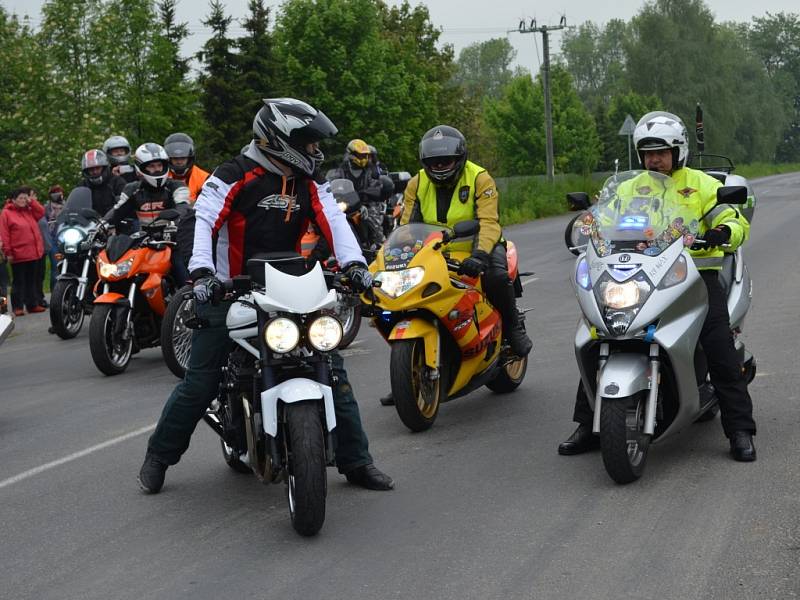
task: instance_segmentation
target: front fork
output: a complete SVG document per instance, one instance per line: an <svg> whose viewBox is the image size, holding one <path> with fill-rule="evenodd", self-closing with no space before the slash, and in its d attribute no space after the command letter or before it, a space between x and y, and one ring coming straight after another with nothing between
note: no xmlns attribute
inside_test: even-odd
<svg viewBox="0 0 800 600"><path fill-rule="evenodd" d="M79 301L83 301L88 281L88 272L91 265L91 262L87 255L87 257L84 261L80 277L78 279L78 287L76 293L76 297Z"/></svg>
<svg viewBox="0 0 800 600"><path fill-rule="evenodd" d="M660 382L660 349L658 344L651 343L649 349L649 391L645 410L644 429L643 434L653 436L655 429L658 393ZM593 418L593 432L596 434L600 432L600 421L602 402L602 391L599 383L596 390ZM608 343L602 343L600 347L597 376L598 384L600 380L601 371L608 361L610 349Z"/></svg>

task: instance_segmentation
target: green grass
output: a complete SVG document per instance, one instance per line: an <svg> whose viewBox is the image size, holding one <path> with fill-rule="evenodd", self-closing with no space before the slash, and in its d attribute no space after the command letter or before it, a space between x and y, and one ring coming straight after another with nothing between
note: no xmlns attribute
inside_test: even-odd
<svg viewBox="0 0 800 600"><path fill-rule="evenodd" d="M800 163L784 163L780 164L762 163L752 163L754 164L740 165L736 166L734 173L749 179L766 176L800 171Z"/></svg>

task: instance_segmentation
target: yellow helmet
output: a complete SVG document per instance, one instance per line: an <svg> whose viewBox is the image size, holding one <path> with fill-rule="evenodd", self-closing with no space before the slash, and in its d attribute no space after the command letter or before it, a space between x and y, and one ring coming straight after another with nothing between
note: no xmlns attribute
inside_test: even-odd
<svg viewBox="0 0 800 600"><path fill-rule="evenodd" d="M369 161L370 152L369 147L365 141L361 139L353 139L348 144L346 150L347 159L348 159L353 167L358 169L362 169L366 167Z"/></svg>

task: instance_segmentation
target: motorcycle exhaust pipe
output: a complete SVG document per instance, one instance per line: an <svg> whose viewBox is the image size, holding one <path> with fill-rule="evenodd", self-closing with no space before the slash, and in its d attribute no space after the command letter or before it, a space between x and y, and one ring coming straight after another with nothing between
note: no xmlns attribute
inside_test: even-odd
<svg viewBox="0 0 800 600"><path fill-rule="evenodd" d="M207 410L203 416L203 420L220 438L224 439L222 424L216 414Z"/></svg>

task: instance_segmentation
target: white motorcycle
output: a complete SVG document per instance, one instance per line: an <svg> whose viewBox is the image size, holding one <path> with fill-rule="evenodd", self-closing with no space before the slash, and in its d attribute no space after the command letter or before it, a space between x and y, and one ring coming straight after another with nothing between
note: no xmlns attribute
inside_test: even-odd
<svg viewBox="0 0 800 600"><path fill-rule="evenodd" d="M300 256L275 253L247 261L248 276L240 276L224 283L235 299L228 312L226 322L230 337L236 346L229 356L217 397L203 418L220 437L225 463L238 472L252 472L263 483L286 481L289 508L292 524L301 535L315 535L324 523L326 497L326 466L334 464L334 447L332 433L336 425L330 352L337 348L342 338L342 324L328 312L337 306L337 291L329 288L318 262L310 272L305 272L305 262ZM203 323L189 323L193 328Z"/></svg>
<svg viewBox="0 0 800 600"><path fill-rule="evenodd" d="M698 222L686 222L675 210L673 179L657 173L635 171L618 174L608 180L583 230L589 239L585 252L578 257L572 280L582 313L575 339L575 349L582 382L594 411L593 432L599 434L604 465L611 478L620 484L638 480L644 469L650 443L665 440L695 421L714 417L718 402L708 378L705 354L697 341L708 310L706 288L688 248L703 241L697 239ZM727 293L731 327L748 382L755 376L755 362L738 337L751 300L751 281L740 249L725 256L721 279ZM748 187L728 186L718 189L718 204L748 204Z"/></svg>

